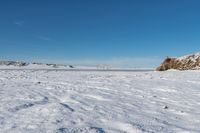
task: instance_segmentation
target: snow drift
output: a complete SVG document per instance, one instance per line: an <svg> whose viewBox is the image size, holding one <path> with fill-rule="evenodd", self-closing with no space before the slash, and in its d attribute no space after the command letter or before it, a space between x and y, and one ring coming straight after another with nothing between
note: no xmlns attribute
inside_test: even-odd
<svg viewBox="0 0 200 133"><path fill-rule="evenodd" d="M200 81L200 71L182 71L152 72L112 72L78 71L22 70L0 70L0 133L200 133L200 115L199 111L200 105L200 93L199 89Z"/></svg>

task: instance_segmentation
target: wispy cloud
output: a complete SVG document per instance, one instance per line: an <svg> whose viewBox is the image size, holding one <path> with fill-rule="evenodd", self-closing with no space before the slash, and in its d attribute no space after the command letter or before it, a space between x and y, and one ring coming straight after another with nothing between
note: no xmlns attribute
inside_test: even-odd
<svg viewBox="0 0 200 133"><path fill-rule="evenodd" d="M48 37L44 36L37 36L38 39L46 41L52 40Z"/></svg>
<svg viewBox="0 0 200 133"><path fill-rule="evenodd" d="M20 26L24 25L25 22L21 20L16 20L18 21L14 21L14 24L18 26Z"/></svg>

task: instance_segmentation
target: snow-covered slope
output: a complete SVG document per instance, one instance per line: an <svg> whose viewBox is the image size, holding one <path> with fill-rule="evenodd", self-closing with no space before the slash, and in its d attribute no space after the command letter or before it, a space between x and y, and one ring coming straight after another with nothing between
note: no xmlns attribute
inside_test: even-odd
<svg viewBox="0 0 200 133"><path fill-rule="evenodd" d="M75 68L71 65L67 65L53 64L37 63L30 63L19 61L0 61L0 69L64 69Z"/></svg>
<svg viewBox="0 0 200 133"><path fill-rule="evenodd" d="M170 69L186 70L199 70L200 68L200 53L195 53L197 54L193 54L185 56L178 58L169 58L169 57L166 59L164 61L157 69L157 70L162 71Z"/></svg>
<svg viewBox="0 0 200 133"><path fill-rule="evenodd" d="M190 60L196 61L200 56L200 51L199 53L191 54L180 57L177 59L181 60L192 59Z"/></svg>
<svg viewBox="0 0 200 133"><path fill-rule="evenodd" d="M200 115L199 111L200 107L200 71L178 71L156 72L90 72L72 71L32 70L0 70L0 132L3 133L143 133L200 133Z"/></svg>

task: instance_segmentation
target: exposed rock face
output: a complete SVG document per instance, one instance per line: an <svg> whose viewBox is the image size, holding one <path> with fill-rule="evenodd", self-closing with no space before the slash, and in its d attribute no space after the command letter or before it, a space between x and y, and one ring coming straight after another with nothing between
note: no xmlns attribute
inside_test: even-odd
<svg viewBox="0 0 200 133"><path fill-rule="evenodd" d="M200 53L196 53L198 54L194 54L178 58L169 58L169 57L165 59L163 63L155 70L159 71L163 71L171 69L184 70L196 70L200 69Z"/></svg>

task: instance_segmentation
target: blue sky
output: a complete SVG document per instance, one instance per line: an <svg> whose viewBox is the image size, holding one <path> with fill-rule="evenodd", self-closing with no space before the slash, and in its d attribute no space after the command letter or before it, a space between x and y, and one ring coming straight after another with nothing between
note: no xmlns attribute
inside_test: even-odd
<svg viewBox="0 0 200 133"><path fill-rule="evenodd" d="M160 63L165 56L180 56L191 53L200 51L200 1L198 0L2 0L0 3L0 58L3 60L18 60L61 63L68 64L66 63L81 65L94 65L103 63L115 66L132 67L154 67Z"/></svg>

